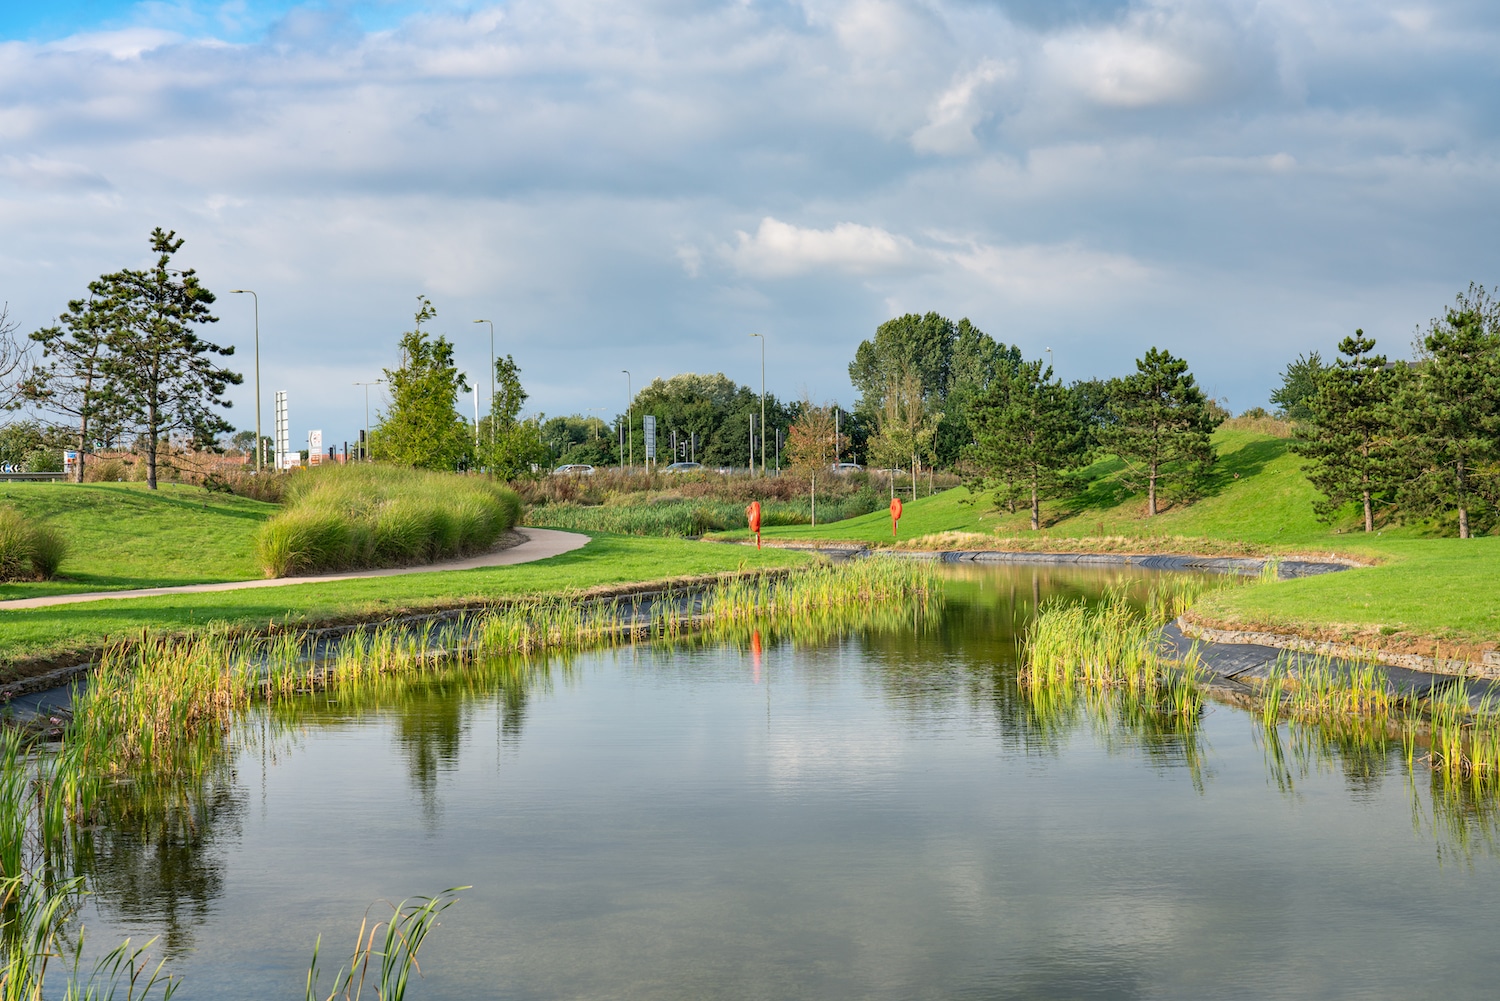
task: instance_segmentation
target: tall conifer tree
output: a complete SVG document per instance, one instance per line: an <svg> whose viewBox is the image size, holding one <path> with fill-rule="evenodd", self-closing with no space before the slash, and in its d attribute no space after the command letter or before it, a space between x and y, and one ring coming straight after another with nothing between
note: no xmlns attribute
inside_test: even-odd
<svg viewBox="0 0 1500 1001"><path fill-rule="evenodd" d="M1360 329L1339 344L1340 357L1318 375L1315 391L1302 401L1306 415L1293 444L1294 450L1310 462L1303 470L1324 499L1315 505L1320 519L1331 520L1339 509L1351 501L1361 504L1365 532L1374 531L1374 504L1389 494L1393 484L1393 430L1390 406L1397 384L1397 373L1388 366L1386 356L1372 353L1377 343Z"/></svg>
<svg viewBox="0 0 1500 1001"><path fill-rule="evenodd" d="M1023 363L1014 373L1001 373L987 392L974 403L970 414L977 440L970 453L981 472L971 485L971 490L993 490L1001 501L1029 495L1031 529L1040 528L1040 502L1066 488L1066 472L1077 464L1081 456L1082 429L1076 417L1068 391L1053 376L1052 369L1039 361Z"/></svg>
<svg viewBox="0 0 1500 1001"><path fill-rule="evenodd" d="M1147 514L1154 517L1158 512L1159 487L1167 484L1180 485L1195 483L1216 459L1210 437L1222 419L1190 374L1187 362L1154 347L1136 361L1137 372L1110 385L1109 420L1094 431L1101 448L1118 456L1126 465L1126 481L1147 486Z"/></svg>

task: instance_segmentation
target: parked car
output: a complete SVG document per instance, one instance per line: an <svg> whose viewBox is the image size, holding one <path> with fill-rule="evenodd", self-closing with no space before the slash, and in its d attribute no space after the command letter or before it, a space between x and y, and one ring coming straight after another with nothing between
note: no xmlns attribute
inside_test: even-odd
<svg viewBox="0 0 1500 1001"><path fill-rule="evenodd" d="M675 462L662 469L662 473L671 473L696 472L704 469L703 464L692 461L683 461L681 462Z"/></svg>
<svg viewBox="0 0 1500 1001"><path fill-rule="evenodd" d="M832 465L832 471L841 474L852 473L862 471L862 467L858 464L853 462L840 462Z"/></svg>
<svg viewBox="0 0 1500 1001"><path fill-rule="evenodd" d="M595 469L592 465L575 463L562 465L553 470L552 475L594 475Z"/></svg>

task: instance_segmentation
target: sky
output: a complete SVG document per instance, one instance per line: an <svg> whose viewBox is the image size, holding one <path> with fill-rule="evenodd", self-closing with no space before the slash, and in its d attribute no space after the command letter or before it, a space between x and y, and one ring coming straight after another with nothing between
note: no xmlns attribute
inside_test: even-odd
<svg viewBox="0 0 1500 1001"><path fill-rule="evenodd" d="M763 333L767 388L781 397L854 403L846 369L857 344L892 315L937 310L1053 363L1064 381L1122 374L1152 345L1187 358L1202 385L1237 412L1265 402L1286 362L1362 328L1394 357L1471 282L1500 283L1500 6L1483 0L843 0L404 2L0 0L0 296L24 331L46 325L100 273L149 263L148 232L161 225L187 240L178 258L220 296L209 338L236 347L233 423L254 427L253 305L231 287L259 293L263 421L269 434L272 392L288 391L294 440L319 427L329 443L355 436L364 419L364 382L392 366L421 294L429 297L472 382L486 380L491 319L498 352L516 358L533 412L613 415L624 410L627 387L684 371L719 372L758 388Z"/></svg>

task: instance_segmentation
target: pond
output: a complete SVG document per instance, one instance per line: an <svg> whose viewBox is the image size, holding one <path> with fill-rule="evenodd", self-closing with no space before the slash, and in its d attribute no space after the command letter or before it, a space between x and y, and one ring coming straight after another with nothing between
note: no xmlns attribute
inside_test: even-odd
<svg viewBox="0 0 1500 1001"><path fill-rule="evenodd" d="M338 968L370 903L469 885L423 948L415 998L739 998L1380 997L1493 995L1497 968L1490 920L1500 883L1493 847L1494 804L1438 788L1420 765L1410 775L1397 746L1282 725L1268 731L1256 714L1210 701L1196 724L1162 725L1096 699L1042 706L1015 684L1019 635L1038 601L1150 578L1139 572L977 566L947 568L947 601L934 621L797 643L638 645L380 690L343 704L321 695L251 717L176 824L145 823L124 807L90 837L82 857L93 894L83 914L92 944L160 935L183 998L299 998L317 936L328 972Z"/></svg>

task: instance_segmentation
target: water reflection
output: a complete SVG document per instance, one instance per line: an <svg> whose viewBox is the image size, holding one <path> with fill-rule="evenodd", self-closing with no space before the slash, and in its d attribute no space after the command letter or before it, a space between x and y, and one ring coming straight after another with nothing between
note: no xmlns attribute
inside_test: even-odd
<svg viewBox="0 0 1500 1001"><path fill-rule="evenodd" d="M800 680L812 694L786 715L766 697L764 724L746 725L727 708L686 751L725 769L674 773L637 814L579 812L584 819L619 827L602 895L555 898L548 883L530 899L540 917L587 928L598 912L648 910L655 887L670 885L677 854L700 844L682 835L630 849L630 831L654 829L644 817L659 811L722 808L723 817L691 814L683 827L724 840L692 891L702 910L678 932L704 935L732 893L735 853L754 859L794 828L797 848L817 857L816 823L801 829L783 814L767 819L756 787L713 755L752 757L811 747L842 711L858 715L862 746L890 749L877 766L889 773L900 763L894 745L966 721L964 748L1002 778L1012 757L1033 768L1042 758L1058 783L1090 781L1077 762L1096 750L1122 764L1186 777L1209 809L1233 810L1238 788L1215 789L1236 763L1222 760L1203 712L1167 713L1127 689L1096 692L1022 686L1016 679L1021 636L1038 603L1057 597L1097 600L1109 586L1131 583L1143 593L1155 575L1060 568L962 566L950 569L945 599L924 610L883 607L789 623L744 624L656 649L644 644L627 654L498 659L404 675L384 675L276 701L207 743L173 781L136 780L111 787L98 826L79 834L71 863L88 878L103 914L123 923L150 926L178 957L223 933L210 930L232 874L250 797L242 770L259 755L274 764L337 728L357 731L400 750L392 782L410 786L428 836L460 840L459 824L445 822L442 796L465 806L459 775L465 754L477 754L476 723L492 716L501 738L519 759L527 742L566 709L559 690L609 686L624 669L652 680L662 716L641 725L670 728L669 711L691 710L693 686L721 660L733 661L726 705L743 696L743 687ZM1257 716L1219 705L1213 714L1252 727L1270 784L1294 800L1315 775L1337 775L1348 799L1375 802L1393 774L1406 781L1417 833L1439 856L1472 864L1495 851L1500 813L1494 788L1446 783L1409 758L1400 735L1364 726L1263 725ZM1026 994L1152 994L1158 965L1145 953L1125 962L1112 942L1143 933L1150 913L1168 914L1171 902L1147 899L1123 882L1079 889L1064 945L1041 943L1025 962L968 985L974 995ZM1011 907L1039 908L1035 898L1001 899L1004 851L977 834L974 841L942 846L968 875L951 880L967 897L978 935L992 935ZM867 838L903 860L913 848L899 837L930 805L875 814L876 782L869 782L836 821L842 851ZM546 845L528 859L552 871L595 864L576 826L545 811L569 792L552 781L589 783L587 774L544 770L534 810L562 850ZM799 889L794 866L778 894L749 879L738 889L780 916ZM815 786L804 773L798 783L767 780L772 808ZM1025 810L1025 798L1065 797L1067 789L1009 788L1004 810ZM825 773L854 786L861 763L840 758ZM730 942L713 960L722 965L752 962ZM650 878L626 887L642 856L652 865ZM1150 949L1177 935L1163 917ZM526 867L524 858L495 879L503 887ZM857 689L859 702L836 702L840 683ZM1253 748L1244 759L1258 789L1262 780ZM934 800L940 809L961 813L956 798ZM582 798L592 810L600 791L589 786ZM757 832L754 839L735 841L736 826ZM933 785L955 780L935 765ZM530 829L519 820L509 833L524 838ZM868 879L903 878L872 868ZM726 984L704 981L706 994Z"/></svg>

